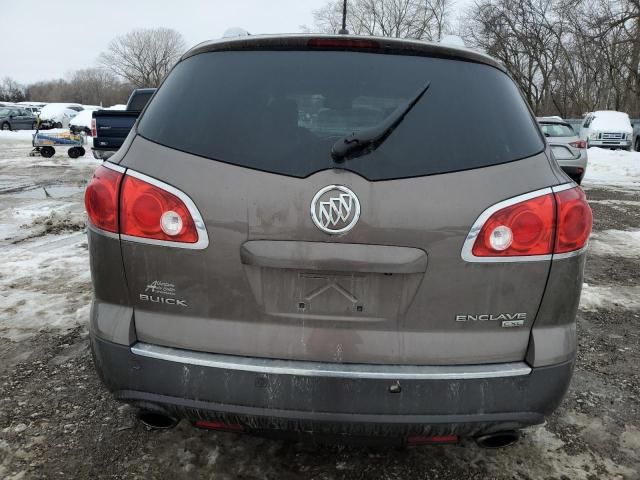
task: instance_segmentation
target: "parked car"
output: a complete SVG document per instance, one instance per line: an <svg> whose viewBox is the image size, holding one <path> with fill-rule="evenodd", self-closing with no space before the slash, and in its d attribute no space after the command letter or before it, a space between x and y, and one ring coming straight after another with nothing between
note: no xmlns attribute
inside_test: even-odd
<svg viewBox="0 0 640 480"><path fill-rule="evenodd" d="M583 191L568 179L549 154L542 134L520 91L500 62L477 51L412 40L353 36L282 35L235 38L202 43L187 52L169 74L118 152L98 168L85 193L94 298L90 321L91 343L98 373L117 399L140 407L139 417L150 426L167 428L183 417L204 428L293 436L318 435L340 441L351 435L407 444L449 442L468 435L484 446L503 446L517 440L519 428L540 423L557 407L569 385L576 352L576 324L586 247L593 217ZM332 109L327 120L300 121L319 109ZM460 119L473 126L460 138ZM369 124L362 124L364 106Z"/></svg>
<svg viewBox="0 0 640 480"><path fill-rule="evenodd" d="M43 107L39 115L40 123L40 128L44 129L53 128L68 128L70 120L81 111L84 109L80 104L67 103L50 103Z"/></svg>
<svg viewBox="0 0 640 480"><path fill-rule="evenodd" d="M587 144L585 140L580 139L573 129L571 125L561 118L555 117L542 117L537 119L541 129L546 138L551 148L553 155L564 172L577 183L580 184L585 174L587 166Z"/></svg>
<svg viewBox="0 0 640 480"><path fill-rule="evenodd" d="M36 120L36 117L28 111L18 106L10 106L6 107L0 107L0 130L29 130L34 128Z"/></svg>
<svg viewBox="0 0 640 480"><path fill-rule="evenodd" d="M634 122L636 123L632 123L633 133L633 148L636 152L640 152L640 123Z"/></svg>
<svg viewBox="0 0 640 480"><path fill-rule="evenodd" d="M155 91L155 88L141 88L133 91L123 111L122 105L116 105L112 107L93 112L92 117L93 154L96 159L106 159L118 151L138 117Z"/></svg>
<svg viewBox="0 0 640 480"><path fill-rule="evenodd" d="M69 121L69 128L72 133L79 133L83 132L87 134L87 135L91 135L91 131L92 115L97 108L93 108L87 109L86 105L84 110L78 113Z"/></svg>
<svg viewBox="0 0 640 480"><path fill-rule="evenodd" d="M626 113L614 111L598 111L587 114L580 130L580 138L587 142L588 147L595 147L631 150L633 135L633 131L629 117Z"/></svg>

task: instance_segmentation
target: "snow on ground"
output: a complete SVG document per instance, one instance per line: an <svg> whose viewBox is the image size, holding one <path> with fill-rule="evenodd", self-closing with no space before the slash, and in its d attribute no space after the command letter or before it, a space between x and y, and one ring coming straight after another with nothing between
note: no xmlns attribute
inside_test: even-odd
<svg viewBox="0 0 640 480"><path fill-rule="evenodd" d="M635 231L605 230L600 232L595 232L591 235L589 247L590 254L615 256L629 258L640 258L640 230Z"/></svg>
<svg viewBox="0 0 640 480"><path fill-rule="evenodd" d="M99 161L93 159L90 152L78 159L71 159L66 154L66 149L61 149L50 159L29 156L32 131L0 132L0 260L0 337L18 341L32 336L42 329L65 330L87 322L91 291L85 223L85 216L82 199L85 185Z"/></svg>
<svg viewBox="0 0 640 480"><path fill-rule="evenodd" d="M640 152L630 152L618 150L610 150L592 147L588 151L588 163L586 173L582 183L587 187L594 186L605 187L610 186L635 190L640 188Z"/></svg>
<svg viewBox="0 0 640 480"><path fill-rule="evenodd" d="M580 303L580 308L585 311L595 310L605 308L619 308L629 310L640 310L640 286L604 286L590 285L584 282Z"/></svg>
<svg viewBox="0 0 640 480"><path fill-rule="evenodd" d="M90 273L88 267L87 242L85 232L79 232L63 235L47 235L36 241L26 241L5 249L6 258L0 265L0 278L2 282L3 297L0 304L0 309L3 320L0 324L0 336L16 341L29 337L39 330L53 328L68 329L87 322L91 295Z"/></svg>

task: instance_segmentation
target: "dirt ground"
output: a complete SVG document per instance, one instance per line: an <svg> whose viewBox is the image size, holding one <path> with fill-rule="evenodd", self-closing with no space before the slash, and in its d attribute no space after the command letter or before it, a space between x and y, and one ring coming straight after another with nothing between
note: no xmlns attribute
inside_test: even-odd
<svg viewBox="0 0 640 480"><path fill-rule="evenodd" d="M637 301L640 272L640 253L627 248L606 250L606 241L618 231L637 230L640 223L640 191L598 187L586 189L595 217L594 249L590 252L585 275L585 303L578 317L579 351L572 387L557 412L542 426L528 429L519 444L499 451L482 450L468 440L458 445L411 448L404 450L312 446L195 429L184 422L170 431L149 431L136 420L132 408L113 401L96 376L89 351L86 323L91 292L81 200L83 186L97 163L87 157L73 161L59 154L51 159L27 158L28 147L23 144L0 144L0 314L0 479L60 478L229 479L562 479L640 479L640 306Z"/></svg>

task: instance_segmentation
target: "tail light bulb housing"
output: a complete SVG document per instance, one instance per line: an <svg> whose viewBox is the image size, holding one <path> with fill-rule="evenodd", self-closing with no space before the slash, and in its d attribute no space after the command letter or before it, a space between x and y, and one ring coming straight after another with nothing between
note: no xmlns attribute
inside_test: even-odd
<svg viewBox="0 0 640 480"><path fill-rule="evenodd" d="M462 259L471 262L512 261L529 261L549 259L554 255L570 256L581 252L586 246L592 225L592 213L582 189L574 184L566 184L560 186L547 188L516 197L494 205L481 214L473 226L463 246Z"/></svg>
<svg viewBox="0 0 640 480"><path fill-rule="evenodd" d="M91 226L105 232L119 234L121 239L136 242L196 249L207 248L208 238L203 219L194 203L186 194L172 186L138 172L105 162L102 166L98 167L85 193L85 204Z"/></svg>

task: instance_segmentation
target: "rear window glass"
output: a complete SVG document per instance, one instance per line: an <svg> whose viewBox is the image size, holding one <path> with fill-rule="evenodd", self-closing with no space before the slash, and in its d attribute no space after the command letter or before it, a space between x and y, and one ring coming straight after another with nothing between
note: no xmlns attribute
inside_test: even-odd
<svg viewBox="0 0 640 480"><path fill-rule="evenodd" d="M142 111L146 105L153 94L153 92L141 92L133 95L133 97L127 107L127 110L132 111Z"/></svg>
<svg viewBox="0 0 640 480"><path fill-rule="evenodd" d="M138 132L147 139L180 150L212 159L269 172L302 177L336 166L330 155L332 145L343 136L379 124L399 106L412 98L430 81L430 88L383 144L371 153L345 162L339 167L354 171L370 181L428 175L475 168L507 162L531 156L543 150L544 146L535 122L512 80L496 68L476 63L428 57L335 51L234 51L197 54L178 64L161 87L140 121Z"/></svg>
<svg viewBox="0 0 640 480"><path fill-rule="evenodd" d="M545 124L541 124L541 128L545 136L552 137L571 137L576 135L574 131L570 125L563 124L551 123Z"/></svg>

